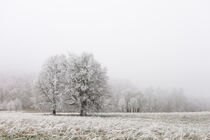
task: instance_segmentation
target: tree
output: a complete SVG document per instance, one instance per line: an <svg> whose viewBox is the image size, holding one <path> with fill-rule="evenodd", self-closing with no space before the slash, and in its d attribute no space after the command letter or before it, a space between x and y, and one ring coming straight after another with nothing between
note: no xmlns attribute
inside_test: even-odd
<svg viewBox="0 0 210 140"><path fill-rule="evenodd" d="M124 112L126 108L126 102L124 97L121 97L118 102L118 106L121 112Z"/></svg>
<svg viewBox="0 0 210 140"><path fill-rule="evenodd" d="M55 55L57 56L50 57L43 66L39 76L38 78L37 87L38 91L43 95L44 99L44 101L49 103L52 107L53 115L56 115L56 111L60 102L60 100L63 92L64 94L65 90L65 76L67 68L67 61L65 56L63 55L59 55L61 56Z"/></svg>
<svg viewBox="0 0 210 140"><path fill-rule="evenodd" d="M69 74L68 79L71 79L70 90L70 92L68 92L69 98L69 103L73 105L73 104L79 106L80 110L80 115L83 116L87 115L88 108L89 109L94 109L98 110L101 109L104 99L108 93L107 82L106 70L103 68L101 66L94 58L93 55L84 53L80 56L75 56L73 59L72 56L69 60L69 64L70 64L68 72Z"/></svg>
<svg viewBox="0 0 210 140"><path fill-rule="evenodd" d="M16 110L15 109L15 104L13 100L11 101L7 104L7 110L12 111Z"/></svg>
<svg viewBox="0 0 210 140"><path fill-rule="evenodd" d="M131 112L137 112L138 104L137 98L136 97L132 97L129 102L129 105Z"/></svg>

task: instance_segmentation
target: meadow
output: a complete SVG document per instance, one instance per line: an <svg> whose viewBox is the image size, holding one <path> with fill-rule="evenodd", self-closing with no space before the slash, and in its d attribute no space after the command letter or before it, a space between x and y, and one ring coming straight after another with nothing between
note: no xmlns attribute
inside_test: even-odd
<svg viewBox="0 0 210 140"><path fill-rule="evenodd" d="M190 113L107 113L93 114L92 116L82 117L76 115L78 114L59 114L55 116L43 113L36 113L14 112L0 112L0 136L1 140L8 140L12 139L21 140L68 140L93 140L91 139L100 140L159 140L210 140L210 112Z"/></svg>

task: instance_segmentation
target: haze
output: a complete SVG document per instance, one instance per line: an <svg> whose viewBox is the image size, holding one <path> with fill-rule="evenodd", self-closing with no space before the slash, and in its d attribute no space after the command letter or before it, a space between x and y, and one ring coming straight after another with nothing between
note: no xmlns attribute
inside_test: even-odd
<svg viewBox="0 0 210 140"><path fill-rule="evenodd" d="M64 0L60 1L48 0L38 0L34 1L22 0L16 1L0 1L0 8L0 71L4 73L38 73L42 64L51 55L70 52L79 54L83 52L93 53L97 60L107 67L109 77L113 78L128 79L139 88L145 88L151 86L155 87L174 88L183 88L186 94L194 96L209 97L210 87L210 39L210 2L207 0L180 0L172 1L162 0L158 1L154 0L141 1L135 0L131 1L127 0L112 0L100 1L96 0L84 1L77 0L77 1Z"/></svg>

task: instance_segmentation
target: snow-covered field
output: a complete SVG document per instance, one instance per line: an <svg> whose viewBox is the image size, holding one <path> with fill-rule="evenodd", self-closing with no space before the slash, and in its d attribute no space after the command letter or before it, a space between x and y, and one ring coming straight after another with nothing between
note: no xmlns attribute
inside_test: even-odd
<svg viewBox="0 0 210 140"><path fill-rule="evenodd" d="M151 140L155 139L159 140L179 140L183 139L200 140L210 140L210 113L206 112L207 113L156 113L134 114L123 114L119 113L105 114L100 114L100 116L89 117L67 116L56 116L46 115L39 113L32 113L10 112L0 112L0 139L3 140L14 139L18 138L19 140L30 139L30 140L41 139L46 140L50 139L57 140L64 139L66 140L71 139L75 140L86 139L120 139L130 139L130 140L134 139Z"/></svg>

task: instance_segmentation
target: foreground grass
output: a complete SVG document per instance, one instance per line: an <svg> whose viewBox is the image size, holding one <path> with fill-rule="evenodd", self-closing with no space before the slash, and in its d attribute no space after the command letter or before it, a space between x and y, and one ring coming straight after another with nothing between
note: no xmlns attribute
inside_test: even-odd
<svg viewBox="0 0 210 140"><path fill-rule="evenodd" d="M68 140L70 139L75 140L98 139L103 139L107 140L112 139L129 139L133 140L134 139L151 140L155 139L159 140L178 140L182 139L201 140L210 140L210 113L153 113L135 114L117 113L101 114L97 114L93 116L83 117L67 115L68 114L56 116L46 115L39 113L26 113L4 112L0 112L0 139L3 140L19 139L20 140L61 140L59 139Z"/></svg>

